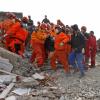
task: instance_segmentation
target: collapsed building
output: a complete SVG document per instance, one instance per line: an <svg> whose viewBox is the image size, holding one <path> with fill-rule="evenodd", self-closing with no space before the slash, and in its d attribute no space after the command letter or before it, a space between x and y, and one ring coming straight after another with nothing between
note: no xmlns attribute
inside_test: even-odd
<svg viewBox="0 0 100 100"><path fill-rule="evenodd" d="M5 17L6 13L9 13L7 12L0 12L0 21L4 20L5 18L6 20L6 15ZM22 19L23 15L23 13L19 12L11 12L15 14L17 18Z"/></svg>

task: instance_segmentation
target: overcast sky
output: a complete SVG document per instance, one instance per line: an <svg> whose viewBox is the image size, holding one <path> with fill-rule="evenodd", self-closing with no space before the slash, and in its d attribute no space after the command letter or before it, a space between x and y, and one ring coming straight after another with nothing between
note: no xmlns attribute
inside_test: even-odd
<svg viewBox="0 0 100 100"><path fill-rule="evenodd" d="M79 26L79 28L83 25L87 26L87 31L88 33L91 29L92 30L94 31L97 38L97 39L100 38L100 11L99 13L100 7L100 0L0 0L0 11L4 11L19 12L23 12L24 16L31 15L34 21L35 25L37 21L42 21L42 20L44 17L44 15L47 15L51 22L57 23L56 22L57 19L61 19L61 20L64 24L69 25L78 24Z"/></svg>

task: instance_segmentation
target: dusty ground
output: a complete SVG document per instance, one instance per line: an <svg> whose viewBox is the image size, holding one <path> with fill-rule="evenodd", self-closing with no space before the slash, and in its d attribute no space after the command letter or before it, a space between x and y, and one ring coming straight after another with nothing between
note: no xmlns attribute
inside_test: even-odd
<svg viewBox="0 0 100 100"><path fill-rule="evenodd" d="M50 75L57 77L57 80L55 80L56 84L64 90L66 92L61 96L60 100L100 100L100 54L98 54L96 58L96 68L89 69L89 70L85 72L86 76L80 79L79 76L79 72L76 73L71 75L70 77L66 77L66 75L64 73L63 69L58 69L57 72L51 73L53 72L49 72Z"/></svg>
<svg viewBox="0 0 100 100"><path fill-rule="evenodd" d="M56 72L55 72L51 70L49 65L47 64L46 63L45 68L43 72L44 73L48 74L50 77L54 78L52 82L50 82L51 86L34 86L31 87L32 89L37 91L39 94L38 96L22 96L18 96L19 99L16 100L100 100L100 53L98 53L96 57L96 68L92 68L85 72L86 76L80 79L79 76L79 72L75 73L76 74L71 74L71 76L67 77L66 76L62 68L58 68ZM9 52L3 50L4 53L1 52L1 56L5 58L9 58L10 62L14 65L13 73L19 74L21 75L30 76L35 73L37 73L32 64L29 64L28 60L23 60L16 55L14 54L9 53ZM49 90L51 89L49 88L53 86L58 88L57 89ZM17 86L15 87L19 87L18 83ZM40 91L41 93L39 93ZM6 55L5 53L6 52ZM48 69L50 70L47 70Z"/></svg>
<svg viewBox="0 0 100 100"><path fill-rule="evenodd" d="M71 74L71 76L67 77L66 76L62 68L58 68L56 72L52 71L53 70L48 70L42 72L49 74L49 76L54 77L54 79L55 85L53 85L59 88L55 91L50 92L44 97L43 95L35 97L32 97L29 99L26 100L100 100L100 61L99 63L100 59L100 54L98 54L96 58L96 68L92 68L85 72L86 76L80 79L79 76L79 72L75 73L76 74ZM40 87L40 91L44 89L44 88ZM47 65L45 67L49 68L51 67Z"/></svg>

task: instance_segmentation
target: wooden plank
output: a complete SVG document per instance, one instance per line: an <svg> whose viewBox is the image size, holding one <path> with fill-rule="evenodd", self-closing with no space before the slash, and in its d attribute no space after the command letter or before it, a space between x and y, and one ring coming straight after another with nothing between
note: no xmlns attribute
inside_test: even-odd
<svg viewBox="0 0 100 100"><path fill-rule="evenodd" d="M0 72L4 72L3 73L15 76L19 76L21 75L14 74L1 69L0 68Z"/></svg>
<svg viewBox="0 0 100 100"><path fill-rule="evenodd" d="M7 87L0 95L0 100L5 99L5 98L13 87L14 87L15 83L10 83L8 87L7 85Z"/></svg>

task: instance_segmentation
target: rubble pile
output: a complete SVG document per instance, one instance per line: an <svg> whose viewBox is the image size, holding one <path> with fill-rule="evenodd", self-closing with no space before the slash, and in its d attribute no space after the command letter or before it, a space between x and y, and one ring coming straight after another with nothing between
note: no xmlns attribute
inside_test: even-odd
<svg viewBox="0 0 100 100"><path fill-rule="evenodd" d="M75 81L71 84L66 87L66 94L63 96L68 99L64 99L67 100L99 100L100 98L100 86L96 84L98 82L95 80L91 81L91 82L90 84L90 80L84 80L86 79L82 80L77 80L75 83Z"/></svg>
<svg viewBox="0 0 100 100"><path fill-rule="evenodd" d="M77 76L79 76L79 73L73 74L72 72L71 76L67 77L66 76L63 70L63 69L60 68L55 72L49 69L50 66L47 64L45 65L47 69L48 70L46 70L39 72L34 68L32 64L29 63L27 59L24 59L17 55L6 50L2 48L0 48L0 100L100 100L100 71L99 73L100 68L98 64L100 63L98 63L96 68L94 69L90 69L86 72L86 76L81 79ZM97 56L97 61L99 62L100 56Z"/></svg>
<svg viewBox="0 0 100 100"><path fill-rule="evenodd" d="M20 56L7 50L5 50L5 49L0 47L0 56L3 58L5 58L5 60L9 60L5 62L7 63L9 61L13 66L12 72L16 74L29 76L33 74L34 72L35 74L34 68L32 63L31 65L27 59L24 59L20 57ZM7 66L8 66L9 65L7 65ZM9 71L9 70L8 69L8 71Z"/></svg>
<svg viewBox="0 0 100 100"><path fill-rule="evenodd" d="M4 100L14 100L15 97L15 100L33 100L31 99L35 100L34 98L36 98L36 100L45 100L45 99L50 100L59 100L61 96L61 95L65 93L65 91L61 91L63 90L59 87L57 85L54 81L55 81L55 79L47 74L41 73L40 74L36 73L31 76L33 77L27 77L19 76L19 81L18 78L17 80L18 76L13 76L13 77L10 75L1 75L0 79L2 80L2 85L3 83L2 88L3 88L1 93L0 95L0 99L5 98L7 95L8 97ZM5 77L3 79L3 81L1 77ZM39 98L41 97L41 99L37 99ZM7 93L4 92L7 91ZM7 78L8 80L5 79ZM26 99L27 98L29 99Z"/></svg>

